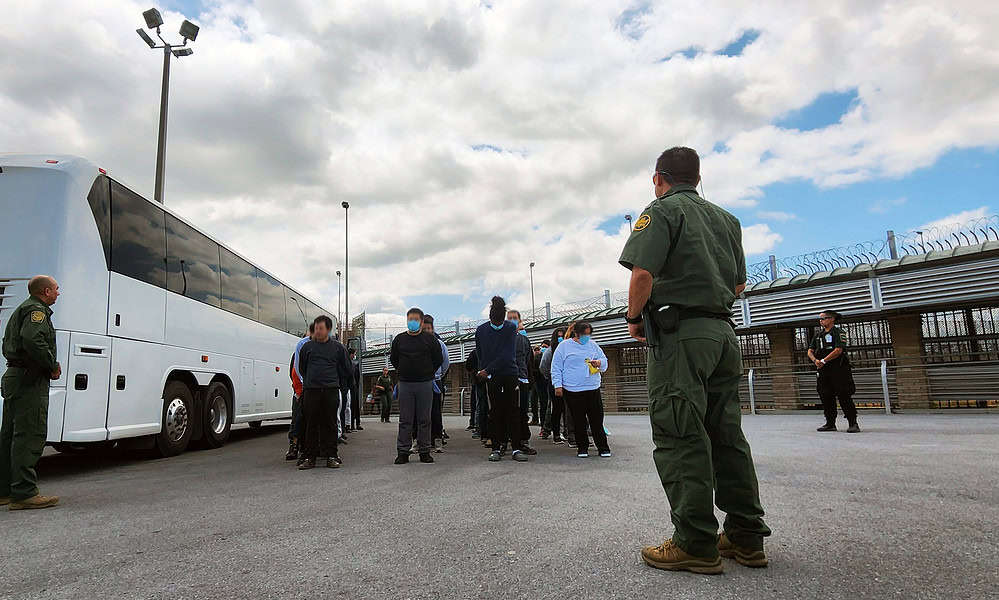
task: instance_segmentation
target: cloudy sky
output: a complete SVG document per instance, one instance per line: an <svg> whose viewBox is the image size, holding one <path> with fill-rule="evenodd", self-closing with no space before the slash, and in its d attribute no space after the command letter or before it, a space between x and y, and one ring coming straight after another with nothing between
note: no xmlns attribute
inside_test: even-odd
<svg viewBox="0 0 999 600"><path fill-rule="evenodd" d="M705 195L741 218L749 262L884 237L886 228L904 232L927 223L999 212L999 44L999 4L978 1L664 2L472 1L170 0L159 3L170 38L185 16L201 25L194 55L173 62L165 201L189 220L334 310L338 299L335 271L344 265L344 200L350 201L350 313L367 310L369 324L402 324L405 307L415 303L447 320L480 317L490 295L501 292L513 306L530 306L529 263L534 261L536 303L558 303L626 288L627 272L615 263L628 230L623 214L637 215L652 198L651 175L656 155L670 145L690 145L701 153ZM41 2L0 1L5 17L0 37L0 151L79 154L95 161L131 187L151 198L162 56L146 47L134 33L151 1L95 0L60 3L58 11Z"/></svg>

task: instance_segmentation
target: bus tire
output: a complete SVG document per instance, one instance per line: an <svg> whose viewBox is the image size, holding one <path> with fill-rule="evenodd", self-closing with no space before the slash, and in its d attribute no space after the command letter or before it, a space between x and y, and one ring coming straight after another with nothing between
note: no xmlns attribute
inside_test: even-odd
<svg viewBox="0 0 999 600"><path fill-rule="evenodd" d="M191 439L193 431L194 404L193 395L187 385L180 381L169 381L164 389L161 432L156 436L156 448L161 456L168 457L177 455L185 451Z"/></svg>
<svg viewBox="0 0 999 600"><path fill-rule="evenodd" d="M203 445L209 448L217 448L223 446L229 438L232 421L232 402L228 388L224 383L216 381L208 386L205 396Z"/></svg>
<svg viewBox="0 0 999 600"><path fill-rule="evenodd" d="M262 421L257 420L259 421L250 421L248 422L248 426L252 429L259 429L262 425Z"/></svg>

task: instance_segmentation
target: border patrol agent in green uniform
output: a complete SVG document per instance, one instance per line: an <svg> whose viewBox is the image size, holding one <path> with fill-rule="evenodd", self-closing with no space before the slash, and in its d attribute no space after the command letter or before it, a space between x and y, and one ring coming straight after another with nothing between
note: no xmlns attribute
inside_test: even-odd
<svg viewBox="0 0 999 600"><path fill-rule="evenodd" d="M836 324L840 318L839 312L828 310L821 313L819 319L822 331L812 339L807 355L817 368L817 391L823 404L826 423L816 430L820 432L836 431L837 410L836 405L837 396L849 425L848 433L860 433L856 407L852 399L856 389L849 358L846 354L847 336Z"/></svg>
<svg viewBox="0 0 999 600"><path fill-rule="evenodd" d="M632 271L627 319L632 337L648 343L648 383L655 464L671 507L671 517L675 530L671 540L642 549L643 561L657 568L715 574L723 572L720 556L730 557L749 567L767 566L762 539L771 533L764 521L751 449L741 430L741 411L738 388L742 374L741 351L730 318L734 298L745 288L746 271L740 222L732 215L698 196L695 186L700 180L698 155L690 148L669 148L659 157L653 179L657 197L637 220L618 262ZM727 514L721 535L713 510L713 502Z"/></svg>
<svg viewBox="0 0 999 600"><path fill-rule="evenodd" d="M3 412L0 430L0 504L9 504L9 510L45 508L58 504L58 497L39 495L35 466L43 451L47 436L47 423L50 380L58 379L62 368L56 360L56 334L51 322L52 310L49 305L54 304L59 294L58 284L51 277L40 275L32 278L28 285L30 296L13 311L5 327L2 345L2 352L8 366L2 377Z"/></svg>
<svg viewBox="0 0 999 600"><path fill-rule="evenodd" d="M388 368L384 367L381 375L377 380L375 384L376 388L374 394L380 399L381 421L386 423L390 422L390 418L392 395L391 391L393 386L392 381L388 374ZM377 389L380 385L381 389Z"/></svg>

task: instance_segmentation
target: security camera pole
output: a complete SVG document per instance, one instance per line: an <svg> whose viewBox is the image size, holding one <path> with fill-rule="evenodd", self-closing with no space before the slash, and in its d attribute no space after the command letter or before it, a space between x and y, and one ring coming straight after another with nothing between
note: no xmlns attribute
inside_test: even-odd
<svg viewBox="0 0 999 600"><path fill-rule="evenodd" d="M171 53L177 58L193 54L193 49L186 47L188 42L195 42L200 27L185 19L179 31L184 40L182 44L170 44L163 39L160 32L160 28L163 24L162 16L157 9L152 8L142 13L148 29L154 30L162 45L157 46L148 34L140 28L136 30L140 38L152 49L162 48L164 52L161 91L154 197L157 202L164 203L163 195L165 160L168 99L170 64Z"/></svg>

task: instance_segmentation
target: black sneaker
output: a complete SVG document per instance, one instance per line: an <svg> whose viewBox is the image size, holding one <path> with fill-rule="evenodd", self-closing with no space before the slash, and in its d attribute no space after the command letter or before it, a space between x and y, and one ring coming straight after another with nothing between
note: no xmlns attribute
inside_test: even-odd
<svg viewBox="0 0 999 600"><path fill-rule="evenodd" d="M559 437L554 437L552 441L554 445L561 445L565 443L563 439Z"/></svg>
<svg viewBox="0 0 999 600"><path fill-rule="evenodd" d="M348 444L347 438L342 436L338 439L338 443L340 444L344 444L344 445Z"/></svg>
<svg viewBox="0 0 999 600"><path fill-rule="evenodd" d="M855 422L850 424L848 429L847 432L850 433L858 433L861 431L857 422Z"/></svg>
<svg viewBox="0 0 999 600"><path fill-rule="evenodd" d="M409 454L407 453L400 452L394 462L397 465L408 464L409 460Z"/></svg>
<svg viewBox="0 0 999 600"><path fill-rule="evenodd" d="M327 468L339 468L343 462L339 458L335 457L327 458L326 465Z"/></svg>
<svg viewBox="0 0 999 600"><path fill-rule="evenodd" d="M818 428L817 429L816 431L820 432L824 432L837 431L836 425L828 423Z"/></svg>
<svg viewBox="0 0 999 600"><path fill-rule="evenodd" d="M538 451L526 444L522 446L521 450L524 454L529 455L537 455Z"/></svg>
<svg viewBox="0 0 999 600"><path fill-rule="evenodd" d="M295 442L290 442L288 452L286 453L285 460L288 461L296 460L298 457L298 444Z"/></svg>
<svg viewBox="0 0 999 600"><path fill-rule="evenodd" d="M335 460L338 465L342 465L343 463L343 459L338 456L332 458Z"/></svg>
<svg viewBox="0 0 999 600"><path fill-rule="evenodd" d="M490 453L488 460L491 462L496 462L500 461L502 456L498 450L495 450Z"/></svg>
<svg viewBox="0 0 999 600"><path fill-rule="evenodd" d="M298 470L306 470L315 468L316 462L314 458L306 458L298 463Z"/></svg>
<svg viewBox="0 0 999 600"><path fill-rule="evenodd" d="M542 430L541 435L540 434L541 439L546 440L550 438L550 433L546 431Z"/></svg>
<svg viewBox="0 0 999 600"><path fill-rule="evenodd" d="M465 428L466 431L472 431L474 430L474 426L471 425Z"/></svg>
<svg viewBox="0 0 999 600"><path fill-rule="evenodd" d="M526 453L520 450L514 450L512 454L512 460L519 462L524 462L528 461Z"/></svg>
<svg viewBox="0 0 999 600"><path fill-rule="evenodd" d="M434 463L434 460L432 456L428 453L422 453L418 456L420 457L420 462L423 463Z"/></svg>

